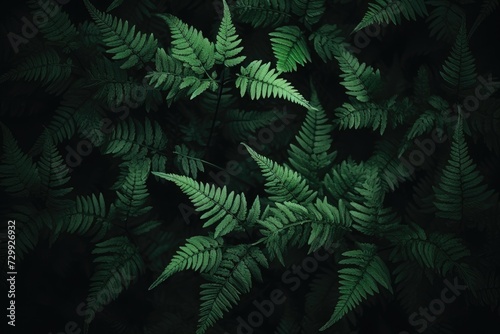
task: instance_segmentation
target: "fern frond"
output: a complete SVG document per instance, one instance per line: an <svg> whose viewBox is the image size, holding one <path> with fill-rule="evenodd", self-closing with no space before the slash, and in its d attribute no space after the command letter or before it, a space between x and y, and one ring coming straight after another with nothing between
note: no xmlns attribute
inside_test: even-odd
<svg viewBox="0 0 500 334"><path fill-rule="evenodd" d="M10 80L38 81L50 91L55 90L70 77L72 70L72 62L71 58L67 58L66 61L62 61L57 52L53 49L49 48L42 52L31 55L23 59L23 62L15 68L0 77L0 83Z"/></svg>
<svg viewBox="0 0 500 334"><path fill-rule="evenodd" d="M145 205L146 201L149 196L148 190L146 185L146 181L150 172L151 161L148 159L142 159L138 160L133 160L128 163L128 174L116 192L117 196L115 203L114 203L119 216L123 221L127 221L131 217L138 217L150 211L152 207Z"/></svg>
<svg viewBox="0 0 500 334"><path fill-rule="evenodd" d="M200 158L202 155L198 152L191 150L184 144L180 145L175 146L174 154L176 154L175 162L178 168L183 172L185 176L193 176L191 177L196 180L198 171L204 172L204 166Z"/></svg>
<svg viewBox="0 0 500 334"><path fill-rule="evenodd" d="M332 195L334 199L338 201L341 199L347 202L362 200L360 196L354 189L361 186L369 174L369 169L363 162L357 163L350 159L335 165L331 171L324 177L323 185L325 190Z"/></svg>
<svg viewBox="0 0 500 334"><path fill-rule="evenodd" d="M369 235L383 236L388 233L394 230L400 222L400 219L392 209L384 207L384 201L385 193L382 187L382 181L377 173L372 171L363 184L355 189L362 197L363 201L352 201L350 204L352 208L350 214L354 222L353 228L364 234Z"/></svg>
<svg viewBox="0 0 500 334"><path fill-rule="evenodd" d="M213 185L205 184L196 181L191 178L180 175L151 172L155 175L166 180L171 181L178 185L183 192L189 197L197 212L204 212L200 219L207 219L202 227L207 227L217 223L214 235L215 238L229 233L234 230L243 226L245 222L247 213L247 203L244 194L235 194L233 191L228 194L227 187L220 188Z"/></svg>
<svg viewBox="0 0 500 334"><path fill-rule="evenodd" d="M52 12L49 19L43 24L40 24L38 28L46 40L51 44L63 47L64 52L68 53L79 48L78 32L75 26L71 21L68 14L62 10L60 6L53 4L54 6L58 6L56 13ZM46 5L42 6L40 1L30 0L29 4L34 10L33 14L36 15L41 9L43 12Z"/></svg>
<svg viewBox="0 0 500 334"><path fill-rule="evenodd" d="M424 17L428 15L424 0L374 0L374 2L369 3L369 7L365 15L359 24L355 27L354 31L358 31L370 25L375 24L390 23L397 24L401 24L401 15L407 20L415 21L419 17Z"/></svg>
<svg viewBox="0 0 500 334"><path fill-rule="evenodd" d="M304 22L305 26L309 28L320 20L323 15L325 11L325 0L292 0L292 11L295 15L299 16L301 21Z"/></svg>
<svg viewBox="0 0 500 334"><path fill-rule="evenodd" d="M270 124L277 119L278 113L274 111L247 111L236 109L231 109L226 112L223 130L225 135L234 142L246 141L250 136L254 135L257 130Z"/></svg>
<svg viewBox="0 0 500 334"><path fill-rule="evenodd" d="M47 198L48 203L53 204L53 200L59 197L61 197L69 193L74 187L64 187L70 179L69 175L69 167L64 162L56 147L50 139L45 144L40 160L37 162L41 183L41 191L44 197Z"/></svg>
<svg viewBox="0 0 500 334"><path fill-rule="evenodd" d="M371 100L375 91L379 88L381 80L379 71L374 69L370 66L368 66L364 63L360 63L358 59L342 47L340 47L335 56L339 64L340 69L343 73L339 76L344 80L340 83L347 89L346 94L356 97L356 99L362 102L367 102Z"/></svg>
<svg viewBox="0 0 500 334"><path fill-rule="evenodd" d="M179 249L161 275L153 282L149 288L151 290L166 280L174 274L178 272L190 269L204 273L218 267L222 260L223 242L223 238L215 238L203 236L195 236L186 240L186 244Z"/></svg>
<svg viewBox="0 0 500 334"><path fill-rule="evenodd" d="M161 126L155 121L151 121L146 117L144 125L129 117L125 122L118 123L103 146L103 153L118 156L125 160L130 160L137 159L149 155L152 159L152 168L159 167L163 171L165 167L166 157L163 152L167 144L167 138Z"/></svg>
<svg viewBox="0 0 500 334"><path fill-rule="evenodd" d="M269 34L272 38L270 39L273 51L277 61L276 67L278 71L285 72L290 72L297 71L297 64L304 66L306 62L311 62L311 58L309 52L305 39L301 30L298 26L281 26Z"/></svg>
<svg viewBox="0 0 500 334"><path fill-rule="evenodd" d="M217 64L223 64L227 67L232 67L238 65L246 59L246 56L238 56L244 48L240 46L241 40L236 33L236 29L233 24L230 9L225 0L223 0L223 16L216 39L215 48L215 60Z"/></svg>
<svg viewBox="0 0 500 334"><path fill-rule="evenodd" d="M483 0L483 3L482 3L480 12L478 16L474 22L470 30L468 35L468 39L472 38L471 37L482 22L490 15L495 11L500 4L500 0Z"/></svg>
<svg viewBox="0 0 500 334"><path fill-rule="evenodd" d="M99 239L110 229L111 225L108 218L111 214L108 215L108 211L106 208L106 204L103 196L100 192L98 195L94 194L87 196L78 196L75 201L74 205L63 214L59 224L57 224L54 233L57 235L62 232L73 233L80 235L84 235L90 231L98 236L95 238Z"/></svg>
<svg viewBox="0 0 500 334"><path fill-rule="evenodd" d="M443 169L438 185L433 187L435 194L435 198L434 203L437 209L436 215L439 217L452 220L461 220L465 218L471 218L492 206L494 201L494 194L493 190L489 190L487 185L483 183L483 177L478 171L476 165L470 157L464 136L461 120L456 127L451 146L450 156L446 165Z"/></svg>
<svg viewBox="0 0 500 334"><path fill-rule="evenodd" d="M477 76L474 58L469 48L466 32L465 23L462 23L458 32L455 43L451 51L450 56L446 59L442 69L440 72L441 76L445 81L448 87L458 96L463 95L465 90L475 85Z"/></svg>
<svg viewBox="0 0 500 334"><path fill-rule="evenodd" d="M4 152L0 166L0 184L4 189L8 193L15 197L27 197L31 195L38 195L42 185L39 171L35 163L33 163L32 158L21 150L11 132L3 123L0 123L3 136L3 144Z"/></svg>
<svg viewBox="0 0 500 334"><path fill-rule="evenodd" d="M320 330L320 332L330 327L341 319L369 296L379 292L378 284L392 292L389 270L382 259L376 253L376 246L372 244L365 244L359 243L359 249L343 252L344 259L340 260L339 264L344 265L348 265L338 271L340 283L339 291L340 295L339 300L330 319Z"/></svg>
<svg viewBox="0 0 500 334"><path fill-rule="evenodd" d="M282 24L288 22L291 16L290 11L290 5L289 1L283 0L237 0L235 4L235 8L238 20L242 22L251 24L254 28L270 26L274 27Z"/></svg>
<svg viewBox="0 0 500 334"><path fill-rule="evenodd" d="M256 161L260 168L264 177L266 178L265 190L270 195L269 199L278 202L291 201L299 203L309 203L313 201L317 194L315 191L310 190L307 181L301 177L298 173L267 158L259 154L242 142L242 144L246 147L252 158Z"/></svg>
<svg viewBox="0 0 500 334"><path fill-rule="evenodd" d="M172 34L172 56L177 59L183 62L184 66L189 66L192 71L199 75L207 74L205 75L209 78L213 78L208 72L211 70L215 63L215 51L214 44L204 37L201 31L199 31L195 28L188 25L178 18L172 15L167 15L159 14L158 16L164 20L169 27Z"/></svg>
<svg viewBox="0 0 500 334"><path fill-rule="evenodd" d="M420 227L416 225L411 225L411 229L403 229L404 232L396 236L395 242L397 246L391 254L391 259L395 261L410 260L415 261L422 267L434 270L442 276L445 277L451 269L459 269L463 264L464 259L471 255L471 253L461 240L450 234L445 234L438 232L433 232L428 234Z"/></svg>
<svg viewBox="0 0 500 334"><path fill-rule="evenodd" d="M242 245L238 245L226 249L222 261L213 275L208 276L209 283L205 283L201 285L201 297L200 316L198 324L197 334L203 334L219 319L223 318L223 313L229 311L239 300L241 294L249 292L252 285L252 277L262 281L260 267L268 268L268 264L267 260L261 250L256 247Z"/></svg>
<svg viewBox="0 0 500 334"><path fill-rule="evenodd" d="M119 296L123 290L127 289L130 285L145 269L145 265L137 247L131 243L127 237L121 236L117 236L96 244L92 252L96 257L94 260L96 267L92 277L89 292L87 299L85 314L85 329L87 330L96 313L103 307L108 304Z"/></svg>
<svg viewBox="0 0 500 334"><path fill-rule="evenodd" d="M342 35L342 30L338 28L336 24L325 24L315 31L309 36L309 40L313 42L314 48L317 53L325 63L329 60L333 60L335 55L338 55L338 51L343 47L347 47L345 39Z"/></svg>
<svg viewBox="0 0 500 334"><path fill-rule="evenodd" d="M332 141L331 134L333 130L333 125L329 122L325 112L319 101L316 90L312 87L311 105L317 109L315 110L309 109L299 132L295 138L299 146L291 143L288 152L290 165L305 177L313 184L319 185L319 181L322 176L322 171L327 167L331 165L337 154L337 151L330 152Z"/></svg>
<svg viewBox="0 0 500 334"><path fill-rule="evenodd" d="M430 13L427 19L431 37L434 37L438 40L442 40L446 42L451 42L455 40L457 31L459 30L462 23L465 19L465 12L461 7L454 3L447 0L429 0L428 4L436 7Z"/></svg>
<svg viewBox="0 0 500 334"><path fill-rule="evenodd" d="M125 60L119 67L125 69L131 68L137 65L141 67L145 66L153 57L158 46L158 42L151 33L148 38L147 34L137 31L134 25L129 26L128 20L123 21L109 14L102 13L95 8L88 0L84 0L85 5L89 11L91 16L96 23L100 30L104 39L103 42L108 48L107 53L114 54L113 60Z"/></svg>
<svg viewBox="0 0 500 334"><path fill-rule="evenodd" d="M278 77L279 73L274 69L270 69L270 63L262 64L261 60L253 61L246 67L241 67L241 73L237 74L238 77L235 82L236 88L239 88L242 98L247 93L249 93L252 100L271 97L279 97L311 109L309 102L286 80Z"/></svg>
<svg viewBox="0 0 500 334"><path fill-rule="evenodd" d="M120 106L132 100L132 94L136 88L140 87L140 85L132 80L124 69L122 69L115 63L105 58L103 58L93 64L92 63L88 72L89 74L88 87L98 86L98 89L94 96L94 98L103 102L112 107Z"/></svg>

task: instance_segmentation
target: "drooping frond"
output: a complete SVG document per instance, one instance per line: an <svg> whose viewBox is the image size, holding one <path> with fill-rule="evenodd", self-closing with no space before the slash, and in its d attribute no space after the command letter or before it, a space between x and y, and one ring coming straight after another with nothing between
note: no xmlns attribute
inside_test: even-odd
<svg viewBox="0 0 500 334"><path fill-rule="evenodd" d="M201 160L202 155L201 153L190 149L184 144L180 145L175 146L174 154L176 154L175 162L178 168L183 172L185 176L192 176L193 180L197 178L198 171L204 172L204 166Z"/></svg>
<svg viewBox="0 0 500 334"><path fill-rule="evenodd" d="M85 317L85 331L87 332L90 322L94 319L95 315L100 309L114 300L126 289L132 284L145 269L145 265L136 245L132 244L128 238L123 236L117 236L99 243L95 247L92 252L96 257L94 260L96 266L91 282L86 304Z"/></svg>
<svg viewBox="0 0 500 334"><path fill-rule="evenodd" d="M347 265L338 271L340 283L339 291L340 296L334 311L330 319L320 330L320 332L330 327L341 319L349 312L359 305L365 299L369 296L379 292L378 284L392 292L391 282L389 270L382 259L376 254L377 250L376 246L372 244L363 244L358 244L359 249L348 251L342 254L344 258L338 262L341 265Z"/></svg>
<svg viewBox="0 0 500 334"><path fill-rule="evenodd" d="M4 152L0 166L0 184L6 192L16 197L27 197L31 195L38 195L41 188L41 180L37 166L33 162L31 157L23 152L19 147L10 130L2 123L0 124L3 136L3 144Z"/></svg>
<svg viewBox="0 0 500 334"><path fill-rule="evenodd" d="M373 96L373 93L379 88L380 82L380 72L367 65L364 63L360 63L359 60L344 48L340 47L335 56L339 64L340 69L343 73L339 76L344 80L340 83L347 89L346 94L356 97L360 102L369 102Z"/></svg>
<svg viewBox="0 0 500 334"><path fill-rule="evenodd" d="M235 4L235 8L238 20L242 22L249 23L255 28L260 27L271 26L275 27L287 22L291 18L290 9L290 2L285 0L237 0Z"/></svg>
<svg viewBox="0 0 500 334"><path fill-rule="evenodd" d="M455 3L445 0L429 0L428 4L436 7L430 13L427 19L431 37L435 37L436 39L451 43L456 38L456 34L465 18L465 13L463 9Z"/></svg>
<svg viewBox="0 0 500 334"><path fill-rule="evenodd" d="M306 62L311 62L311 58L309 52L305 39L301 30L298 26L281 26L269 34L271 37L271 43L274 54L277 60L276 67L278 71L285 72L292 72L297 70L297 64L304 66Z"/></svg>
<svg viewBox="0 0 500 334"><path fill-rule="evenodd" d="M317 194L316 192L311 190L307 182L300 174L265 157L259 154L247 145L243 143L242 144L246 147L252 158L256 161L260 168L264 177L266 178L265 190L270 195L269 199L278 202L291 201L299 203L309 203L313 201Z"/></svg>
<svg viewBox="0 0 500 334"><path fill-rule="evenodd" d="M244 194L236 194L233 192L228 192L226 187L221 188L214 185L200 183L188 177L180 175L151 172L156 176L173 182L178 185L183 192L187 195L198 212L204 212L200 219L206 220L203 227L207 227L217 223L214 235L215 238L229 233L234 230L243 226L246 220L247 212L247 203Z"/></svg>
<svg viewBox="0 0 500 334"><path fill-rule="evenodd" d="M158 46L158 42L151 33L148 37L145 33L137 31L134 25L129 25L128 21L119 19L111 15L100 12L87 0L83 1L100 30L104 39L103 42L108 48L107 52L113 54L113 60L125 61L119 67L125 69L131 68L137 65L144 67L153 57Z"/></svg>
<svg viewBox="0 0 500 334"><path fill-rule="evenodd" d="M479 172L476 165L471 158L469 154L467 144L465 140L461 121L459 121L455 130L451 146L450 156L446 165L443 169L438 185L433 187L435 192L435 198L434 203L437 209L436 215L439 217L452 220L460 220L470 218L487 209L493 204L494 198L494 191L489 189L487 185L483 183L483 177Z"/></svg>
<svg viewBox="0 0 500 334"><path fill-rule="evenodd" d="M427 16L426 6L424 0L375 0L369 4L369 7L365 15L361 21L353 31L358 31L370 25L375 24L390 23L397 24L401 24L401 16L408 20L416 21L418 17L423 17Z"/></svg>
<svg viewBox="0 0 500 334"><path fill-rule="evenodd" d="M309 40L313 41L314 48L317 53L325 63L329 60L333 60L335 55L338 55L338 51L343 47L348 47L345 45L345 39L342 35L342 31L334 24L325 24L315 31L309 36Z"/></svg>
<svg viewBox="0 0 500 334"><path fill-rule="evenodd" d="M458 96L463 95L465 90L475 85L477 75L475 61L468 44L466 32L465 23L462 23L458 32L455 43L451 51L450 56L446 59L442 69L440 72L441 76L445 81L448 88L452 90Z"/></svg>
<svg viewBox="0 0 500 334"><path fill-rule="evenodd" d="M188 25L178 18L172 15L159 14L158 16L164 20L168 25L172 34L172 47L171 51L173 57L183 62L184 66L189 66L192 71L199 75L206 74L210 79L211 75L207 72L211 70L215 63L215 48L213 43L203 36L202 32L193 27Z"/></svg>
<svg viewBox="0 0 500 334"><path fill-rule="evenodd" d="M242 51L244 47L240 46L241 40L236 33L236 29L233 24L230 9L225 0L223 0L223 16L216 39L215 48L215 61L219 64L223 64L228 67L232 67L238 65L245 60L246 56L239 55Z"/></svg>
<svg viewBox="0 0 500 334"><path fill-rule="evenodd" d="M146 206L146 202L149 195L148 190L146 185L146 181L149 175L151 162L149 159L140 159L136 160L133 160L128 163L128 172L124 180L120 182L116 192L117 198L114 205L119 216L123 221L127 221L130 217L137 217L147 213L151 210L152 206Z"/></svg>
<svg viewBox="0 0 500 334"><path fill-rule="evenodd" d="M292 0L292 11L295 15L299 16L301 21L305 24L307 28L309 28L320 20L323 15L325 11L325 0Z"/></svg>
<svg viewBox="0 0 500 334"><path fill-rule="evenodd" d="M61 59L58 53L54 49L50 48L40 52L29 56L23 59L22 63L15 68L6 73L0 77L0 83L10 80L15 80L36 81L41 82L43 86L46 86L49 92L61 92L60 85L65 82L70 77L72 70L72 62L71 58L67 58L65 61Z"/></svg>
<svg viewBox="0 0 500 334"><path fill-rule="evenodd" d="M331 165L337 154L337 151L330 152L332 141L331 134L333 130L333 125L329 122L324 110L320 103L315 89L312 87L311 105L317 110L309 109L299 132L295 138L299 146L291 143L288 152L290 165L296 170L309 180L312 184L316 183L316 187L319 186L319 181L322 177L322 171L327 167Z"/></svg>
<svg viewBox="0 0 500 334"><path fill-rule="evenodd" d="M162 273L151 285L148 290L150 290L154 288L169 278L169 277L178 272L190 269L204 273L218 267L222 260L223 244L223 238L214 238L206 236L195 236L186 240L186 244L179 249Z"/></svg>
<svg viewBox="0 0 500 334"><path fill-rule="evenodd" d="M473 24L469 32L468 36L469 40L470 38L474 33L481 23L491 14L495 11L500 4L500 0L483 0L483 1L480 12Z"/></svg>
<svg viewBox="0 0 500 334"><path fill-rule="evenodd" d="M262 60L257 60L252 62L246 67L241 67L241 72L239 73L235 83L237 88L239 88L241 96L243 96L247 93L249 93L252 100L256 99L272 97L276 98L277 97L285 99L303 106L307 108L311 107L307 100L286 80L278 77L280 73L273 69L270 68L270 63L266 63L262 64Z"/></svg>
<svg viewBox="0 0 500 334"><path fill-rule="evenodd" d="M238 245L233 247L227 248L223 255L222 261L213 275L206 276L209 282L201 285L200 299L202 302L200 308L200 316L198 324L197 334L204 334L208 328L212 327L216 321L222 318L224 313L230 310L239 301L241 294L248 293L252 285L252 279L256 279L262 282L260 267L268 268L268 261L260 249L256 247L242 245Z"/></svg>

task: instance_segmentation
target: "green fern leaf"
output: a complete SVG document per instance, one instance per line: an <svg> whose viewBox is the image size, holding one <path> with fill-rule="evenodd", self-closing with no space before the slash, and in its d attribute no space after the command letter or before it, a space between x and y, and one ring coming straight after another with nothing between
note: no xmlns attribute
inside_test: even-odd
<svg viewBox="0 0 500 334"><path fill-rule="evenodd" d="M134 25L129 26L128 20L123 21L109 14L102 13L95 8L88 0L83 0L89 11L91 16L96 23L100 30L104 39L103 41L108 48L107 52L113 54L113 60L125 60L119 68L126 69L131 68L137 65L141 67L145 66L153 57L158 46L158 42L151 33L148 38L147 34L137 31Z"/></svg>
<svg viewBox="0 0 500 334"><path fill-rule="evenodd" d="M370 175L370 170L363 162L357 163L350 159L338 164L336 164L330 172L325 177L323 183L325 190L330 193L336 201L341 199L347 202L363 200L362 198L354 189L362 186L368 175Z"/></svg>
<svg viewBox="0 0 500 334"><path fill-rule="evenodd" d="M201 297L200 316L198 325L197 334L203 334L219 319L223 318L223 313L229 311L229 309L239 301L241 294L249 292L252 285L252 277L262 281L260 267L268 268L268 262L262 252L256 247L251 247L244 245L237 245L226 250L221 263L213 275L207 276L209 283L205 283L201 285Z"/></svg>
<svg viewBox="0 0 500 334"><path fill-rule="evenodd" d="M454 3L447 0L429 0L428 4L436 7L430 13L427 19L431 37L435 37L436 39L451 43L455 40L456 34L465 18L466 17L465 12L461 7Z"/></svg>
<svg viewBox="0 0 500 334"><path fill-rule="evenodd" d="M280 115L275 111L245 111L237 109L231 109L226 112L223 130L226 137L235 142L239 142L248 140L248 138L255 134L257 130L271 124Z"/></svg>
<svg viewBox="0 0 500 334"><path fill-rule="evenodd" d="M334 24L325 24L315 31L309 36L309 40L313 41L314 48L317 53L325 63L329 60L333 60L335 55L338 55L338 50L341 50L341 47L348 47L344 37L342 35L342 31Z"/></svg>
<svg viewBox="0 0 500 334"><path fill-rule="evenodd" d="M302 22L303 21L307 28L309 28L320 20L323 15L325 11L325 0L293 0L292 5L292 12L296 15L300 16Z"/></svg>
<svg viewBox="0 0 500 334"><path fill-rule="evenodd" d="M455 43L451 51L450 56L446 59L442 69L440 72L441 76L445 81L448 87L458 96L463 95L465 90L475 85L477 76L474 58L468 46L465 23L462 23L458 32Z"/></svg>
<svg viewBox="0 0 500 334"><path fill-rule="evenodd" d="M339 291L340 295L339 300L330 319L319 331L325 330L337 322L369 296L379 292L378 284L386 288L392 293L392 290L389 270L382 259L376 253L376 246L372 244L361 244L358 245L360 249L348 251L342 254L344 259L340 260L338 264L345 265L349 265L349 267L344 267L338 271L340 283Z"/></svg>
<svg viewBox="0 0 500 334"><path fill-rule="evenodd" d="M88 332L88 327L95 315L101 308L117 298L123 290L127 289L136 278L145 271L145 265L139 253L138 248L129 241L127 237L119 236L104 241L96 244L92 254L96 255L94 261L96 268L92 277L89 292L87 299L85 314L85 332Z"/></svg>
<svg viewBox="0 0 500 334"><path fill-rule="evenodd" d="M189 66L192 71L199 75L207 74L205 75L209 78L213 77L207 73L211 70L215 63L215 55L214 44L204 37L201 32L194 28L189 26L178 18L172 15L167 15L159 14L158 16L164 20L168 25L172 34L172 56L185 64L185 66Z"/></svg>
<svg viewBox="0 0 500 334"><path fill-rule="evenodd" d="M237 89L239 87L242 98L248 91L252 100L271 97L271 96L285 99L303 106L307 108L312 108L308 102L289 82L284 79L278 77L279 73L274 69L270 69L270 63L262 64L261 60L253 61L246 67L241 67L241 73L239 73L235 83Z"/></svg>
<svg viewBox="0 0 500 334"><path fill-rule="evenodd" d="M403 229L404 233L396 235L395 243L397 245L391 254L391 259L395 261L410 260L415 261L422 267L432 269L444 277L448 274L451 269L459 269L465 265L464 260L472 254L461 240L455 237L451 234L444 234L439 232L435 232L428 234L420 227L416 225L411 225L411 229Z"/></svg>
<svg viewBox="0 0 500 334"><path fill-rule="evenodd" d="M152 206L146 206L145 204L149 195L146 184L146 181L149 175L151 162L149 159L142 159L140 160L133 160L128 163L128 173L126 177L120 185L117 192L117 198L115 202L115 207L120 218L125 221L132 217L137 217L147 213L151 210Z"/></svg>
<svg viewBox="0 0 500 334"><path fill-rule="evenodd" d="M247 213L247 203L244 194L236 194L233 192L228 193L226 187L220 188L212 185L200 183L188 177L179 175L156 172L152 172L152 174L169 181L171 181L178 185L183 192L188 196L198 212L204 212L200 219L208 219L202 227L207 227L217 223L214 235L215 238L225 235L238 228L241 229L245 222Z"/></svg>
<svg viewBox="0 0 500 334"><path fill-rule="evenodd" d="M359 62L357 58L343 48L339 48L335 57L339 63L339 67L343 73L339 76L344 79L341 83L347 90L346 94L356 97L356 99L362 102L368 102L373 96L374 91L379 88L381 79L380 78L380 72L365 64Z"/></svg>
<svg viewBox="0 0 500 334"><path fill-rule="evenodd" d="M111 228L111 224L108 218L111 218L112 212L108 213L103 195L100 192L98 195L94 194L87 196L78 196L73 206L67 210L62 216L54 231L54 234L58 235L62 232L73 233L80 235L84 235L89 232L96 235L96 239L102 238L107 231Z"/></svg>
<svg viewBox="0 0 500 334"><path fill-rule="evenodd" d="M187 176L193 176L191 177L196 180L198 171L204 172L204 166L201 159L202 153L191 150L184 144L180 145L176 145L173 153L177 155L175 161L178 168Z"/></svg>
<svg viewBox="0 0 500 334"><path fill-rule="evenodd" d="M254 28L270 26L274 27L287 22L291 18L290 9L290 2L285 0L237 0L235 4L235 8L238 19L242 22L251 24Z"/></svg>
<svg viewBox="0 0 500 334"><path fill-rule="evenodd" d="M54 49L48 49L46 50L29 56L24 59L22 63L15 68L0 77L0 83L10 80L38 81L50 91L56 90L61 83L66 83L66 80L70 77L72 70L72 61L69 57L65 62L61 62L61 59L58 54Z"/></svg>
<svg viewBox="0 0 500 334"><path fill-rule="evenodd" d="M365 15L361 21L353 31L358 31L370 25L375 24L390 23L397 24L401 24L401 15L407 20L415 21L419 17L424 17L428 15L424 0L375 0L375 2L371 2Z"/></svg>
<svg viewBox="0 0 500 334"><path fill-rule="evenodd" d="M336 151L329 153L332 141L331 134L334 126L329 123L324 110L319 101L315 88L312 87L311 105L318 110L309 109L299 132L295 139L299 145L291 144L288 153L290 165L305 177L318 188L322 172L325 168L331 165L337 154Z"/></svg>
<svg viewBox="0 0 500 334"><path fill-rule="evenodd" d="M59 7L55 13L51 12L50 18L44 24L40 24L38 27L46 40L51 44L63 47L64 52L68 53L79 48L78 32L75 26L71 21L68 14ZM30 7L34 9L33 14L36 15L41 11L45 11L46 3L41 7L41 1L30 0L29 3Z"/></svg>
<svg viewBox="0 0 500 334"><path fill-rule="evenodd" d="M276 202L292 201L298 203L309 203L313 201L317 194L316 192L309 189L309 186L306 181L298 173L267 158L257 153L246 144L242 143L247 149L251 156L257 163L261 169L263 175L267 181L265 185L266 192L271 196L268 198Z"/></svg>
<svg viewBox="0 0 500 334"><path fill-rule="evenodd" d="M63 160L56 147L49 139L46 143L43 150L42 155L37 165L38 165L39 173L41 181L41 190L48 202L52 202L56 198L61 197L69 193L74 187L63 187L69 180L69 169Z"/></svg>
<svg viewBox="0 0 500 334"><path fill-rule="evenodd" d="M215 50L216 50L215 59L217 64L223 64L228 67L232 67L238 65L246 59L246 56L238 56L244 48L240 46L241 41L232 22L231 13L226 1L223 0L223 16L216 39Z"/></svg>
<svg viewBox="0 0 500 334"><path fill-rule="evenodd" d="M434 203L437 209L436 215L442 218L454 220L461 220L465 218L472 218L479 213L487 209L493 205L494 195L493 190L489 190L487 186L483 182L483 177L477 170L477 166L470 157L465 139L464 138L461 121L457 125L451 146L450 156L448 162L442 171L441 177L438 185L433 187L435 192L435 198Z"/></svg>
<svg viewBox="0 0 500 334"><path fill-rule="evenodd" d="M306 62L311 62L311 59L308 48L301 29L297 26L283 26L268 34L272 37L271 40L272 48L277 61L276 67L278 71L287 72L297 71L297 64L304 66Z"/></svg>
<svg viewBox="0 0 500 334"><path fill-rule="evenodd" d="M153 283L148 289L151 290L166 280L174 274L178 272L190 269L204 273L218 267L222 260L222 255L223 239L201 236L197 236L186 239L186 244L179 249L176 254L162 273Z"/></svg>
<svg viewBox="0 0 500 334"><path fill-rule="evenodd" d="M28 155L21 151L10 130L2 123L0 123L3 135L3 143L4 153L2 157L2 162L0 166L0 184L4 189L8 193L15 197L27 197L31 195L38 195L42 185L41 180L37 166Z"/></svg>

